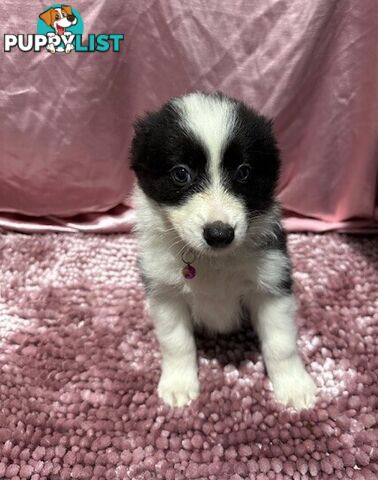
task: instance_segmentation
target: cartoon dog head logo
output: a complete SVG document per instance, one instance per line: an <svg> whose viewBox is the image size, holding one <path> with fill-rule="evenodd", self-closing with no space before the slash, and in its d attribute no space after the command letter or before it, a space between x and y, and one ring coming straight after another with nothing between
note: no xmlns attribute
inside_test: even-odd
<svg viewBox="0 0 378 480"><path fill-rule="evenodd" d="M61 35L65 34L65 29L77 23L77 19L72 11L72 7L67 5L61 5L61 8L51 8L39 15L40 18L49 26L54 28L56 34Z"/></svg>
<svg viewBox="0 0 378 480"><path fill-rule="evenodd" d="M69 53L75 49L74 44L63 40L63 37L69 38L72 35L78 33L77 31L71 31L72 28L82 23L81 19L77 11L74 11L72 7L68 5L54 5L39 15L39 19L41 20L47 29L45 32L39 32L45 34L50 37L56 35L62 38L62 42L59 46L55 46L52 42L45 48L52 53L61 52Z"/></svg>
<svg viewBox="0 0 378 480"><path fill-rule="evenodd" d="M36 52L47 51L54 54L56 53L85 52L91 53L96 52L102 53L111 52L120 53L120 45L124 40L124 33L88 33L84 39L84 22L79 12L74 8L69 5L61 4L53 4L37 16L36 34L23 32L4 34L4 52L9 53L14 50L18 50L22 52Z"/></svg>

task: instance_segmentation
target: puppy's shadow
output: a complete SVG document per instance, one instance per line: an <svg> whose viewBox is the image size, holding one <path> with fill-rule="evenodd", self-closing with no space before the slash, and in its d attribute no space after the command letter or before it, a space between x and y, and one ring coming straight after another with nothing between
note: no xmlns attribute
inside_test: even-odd
<svg viewBox="0 0 378 480"><path fill-rule="evenodd" d="M250 325L243 324L240 329L228 334L218 334L210 333L202 329L196 329L195 334L197 348L200 356L209 360L217 360L222 367L231 364L238 368L246 361L251 361L255 364L260 357L261 351L258 337Z"/></svg>

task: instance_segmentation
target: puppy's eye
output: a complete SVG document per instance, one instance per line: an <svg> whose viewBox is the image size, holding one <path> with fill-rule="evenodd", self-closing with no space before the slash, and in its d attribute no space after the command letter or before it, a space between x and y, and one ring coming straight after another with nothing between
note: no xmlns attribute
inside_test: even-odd
<svg viewBox="0 0 378 480"><path fill-rule="evenodd" d="M185 167L181 166L176 166L178 167L174 167L170 172L170 175L174 183L181 186L187 185L191 182L192 178L190 171Z"/></svg>
<svg viewBox="0 0 378 480"><path fill-rule="evenodd" d="M59 20L59 14L56 14L56 15L55 19L58 20Z"/></svg>
<svg viewBox="0 0 378 480"><path fill-rule="evenodd" d="M251 169L249 165L245 164L240 164L242 165L239 165L235 173L235 177L234 175L235 180L239 182L240 183L245 183L248 179L250 175L251 171Z"/></svg>

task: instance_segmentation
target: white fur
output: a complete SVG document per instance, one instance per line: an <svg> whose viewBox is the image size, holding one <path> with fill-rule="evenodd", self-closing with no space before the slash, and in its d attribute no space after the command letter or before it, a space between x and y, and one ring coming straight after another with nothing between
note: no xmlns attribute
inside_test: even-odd
<svg viewBox="0 0 378 480"><path fill-rule="evenodd" d="M211 184L208 189L195 195L187 202L182 206L165 208L165 211L170 223L176 230L185 244L191 246L194 250L201 251L207 251L209 255L223 254L228 250L232 249L242 243L245 236L247 225L247 214L242 203L225 190L217 181L211 177ZM216 221L221 221L232 226L235 232L235 239L233 243L225 249L215 250L211 249L203 237L203 229L205 225Z"/></svg>
<svg viewBox="0 0 378 480"><path fill-rule="evenodd" d="M271 292L275 290L274 286L277 284L277 279L284 278L286 273L289 268L289 263L287 257L279 250L272 249L265 252L259 263L258 268L259 287L264 291L271 291Z"/></svg>
<svg viewBox="0 0 378 480"><path fill-rule="evenodd" d="M162 354L162 372L158 388L159 396L168 404L174 406L180 406L184 405L189 401L196 398L199 392L199 383L197 374L196 353L189 308L180 298L176 298L164 295L158 295L151 298L149 302L149 308L153 316L155 323L155 330L159 341Z"/></svg>
<svg viewBox="0 0 378 480"><path fill-rule="evenodd" d="M159 396L171 406L181 406L196 397L199 391L192 325L197 323L214 332L229 332L238 326L240 319L240 297L253 314L259 335L262 342L264 359L278 400L285 404L300 408L309 406L314 398L315 386L310 376L306 373L296 348L296 332L294 320L295 303L292 297L277 297L269 292L287 267L286 257L276 250L259 251L253 248L253 241L245 243L228 255L213 257L205 255L195 258L196 278L186 281L182 274L183 263L180 255L186 245L169 225L164 211L137 188L134 196L137 218L136 232L139 242L141 266L148 278L153 279L149 295L149 312L154 322L162 353L162 374L158 389ZM275 224L277 212L273 210L260 218L261 230L267 235L269 225Z"/></svg>
<svg viewBox="0 0 378 480"><path fill-rule="evenodd" d="M227 191L222 183L219 166L224 148L235 127L236 122L235 115L235 103L228 99L216 97L211 97L198 93L193 93L175 100L173 104L181 112L182 126L205 146L209 157L208 175L210 179L210 186L204 191L200 192L183 205L173 208L167 208L166 213L171 223L185 243L196 250L205 251L211 255L221 254L241 244L245 236L247 225L247 213L242 202ZM228 248L215 251L208 246L202 235L204 225L216 221L221 221L232 226L235 231L235 240Z"/></svg>
<svg viewBox="0 0 378 480"><path fill-rule="evenodd" d="M254 313L253 318L256 330L260 339L265 364L275 392L276 398L283 403L298 408L306 408L311 406L314 400L316 387L310 375L306 372L297 350L296 343L296 327L294 319L296 305L293 296L277 297L269 295L260 295L251 300L250 310Z"/></svg>
<svg viewBox="0 0 378 480"><path fill-rule="evenodd" d="M158 389L159 396L171 406L182 406L199 394L193 325L197 323L214 332L228 332L239 325L242 307L246 307L251 313L261 340L264 358L278 400L296 407L307 407L313 400L315 388L313 381L305 371L296 348L296 332L294 320L295 304L293 296L279 296L279 284L289 266L287 258L280 250L259 249L260 243L273 238L274 227L279 220L280 209L276 206L249 223L243 202L224 189L220 181L219 164L223 148L235 124L234 105L232 101L195 94L174 101L181 113L183 125L205 145L209 154L209 185L206 190L195 194L183 205L163 207L147 197L138 186L134 196L137 223L135 229L139 244L142 270L151 283L148 293L149 310L154 322L162 353L162 373ZM203 225L219 220L235 227L235 239L230 246L213 251L203 239ZM184 279L182 254L189 251L193 255L196 277L190 280Z"/></svg>
<svg viewBox="0 0 378 480"><path fill-rule="evenodd" d="M222 150L226 143L235 126L236 121L235 110L235 103L226 98L213 97L199 93L193 93L177 99L172 103L181 111L182 117L182 126L196 136L206 148L209 154L213 175L218 175L218 166L221 160L221 156Z"/></svg>

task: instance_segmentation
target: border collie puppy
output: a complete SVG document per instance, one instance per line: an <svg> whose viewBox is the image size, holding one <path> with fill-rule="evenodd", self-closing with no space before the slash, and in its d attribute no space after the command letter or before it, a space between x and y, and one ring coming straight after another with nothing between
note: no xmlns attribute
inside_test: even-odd
<svg viewBox="0 0 378 480"><path fill-rule="evenodd" d="M131 151L131 164L138 181L134 195L137 223L135 228L140 250L140 264L146 286L148 310L153 320L162 355L162 370L158 388L158 395L170 406L182 406L199 395L194 326L201 326L212 332L226 333L238 327L246 314L259 336L264 361L278 401L297 408L304 408L313 404L316 386L304 367L296 346L295 301L292 293L291 266L286 247L286 238L280 222L280 209L273 196L279 173L280 161L279 152L272 130L271 122L239 101L221 94L192 93L171 100L156 112L147 114L136 122Z"/></svg>

